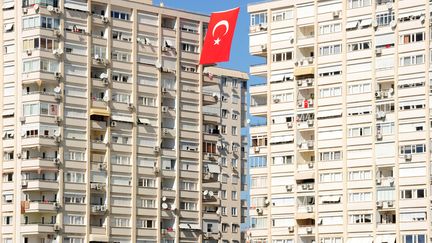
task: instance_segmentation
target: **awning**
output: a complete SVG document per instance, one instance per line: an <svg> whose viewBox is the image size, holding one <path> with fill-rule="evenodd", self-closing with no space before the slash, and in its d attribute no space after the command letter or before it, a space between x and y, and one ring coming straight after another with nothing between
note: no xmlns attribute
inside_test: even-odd
<svg viewBox="0 0 432 243"><path fill-rule="evenodd" d="M320 199L320 203L322 204L327 203L335 203L340 201L341 196L322 196Z"/></svg>
<svg viewBox="0 0 432 243"><path fill-rule="evenodd" d="M14 8L14 2L7 2L9 3L4 3L2 8L3 10L10 9Z"/></svg>
<svg viewBox="0 0 432 243"><path fill-rule="evenodd" d="M396 238L396 236L394 235L378 235L376 238L375 243L394 243Z"/></svg>
<svg viewBox="0 0 432 243"><path fill-rule="evenodd" d="M330 110L326 111L318 111L317 119L322 118L333 117L342 116L342 111L340 110Z"/></svg>
<svg viewBox="0 0 432 243"><path fill-rule="evenodd" d="M165 40L165 45L168 47L174 47L174 45L172 41L170 40Z"/></svg>
<svg viewBox="0 0 432 243"><path fill-rule="evenodd" d="M23 80L22 82L23 86L25 84L31 84L35 83L39 86L41 86L43 82L42 80L38 79L34 79L30 80Z"/></svg>
<svg viewBox="0 0 432 243"><path fill-rule="evenodd" d="M315 216L314 213L298 213L295 215L295 219L298 220L312 219L316 217Z"/></svg>
<svg viewBox="0 0 432 243"><path fill-rule="evenodd" d="M88 10L87 5L78 4L74 3L65 3L64 6L65 8L75 10L86 12L88 12Z"/></svg>
<svg viewBox="0 0 432 243"><path fill-rule="evenodd" d="M133 121L132 117L130 117L122 115L112 115L111 118L113 121L127 122L132 123Z"/></svg>
<svg viewBox="0 0 432 243"><path fill-rule="evenodd" d="M220 173L220 169L221 170L219 165L215 164L206 164L205 166L207 167L208 171L208 172L213 173Z"/></svg>
<svg viewBox="0 0 432 243"><path fill-rule="evenodd" d="M294 71L294 76L313 75L314 75L315 71L315 68L313 67L303 67L301 68L296 68Z"/></svg>
<svg viewBox="0 0 432 243"><path fill-rule="evenodd" d="M363 27L371 26L372 24L372 19L365 19L361 21L360 26Z"/></svg>
<svg viewBox="0 0 432 243"><path fill-rule="evenodd" d="M102 242L109 242L109 240L108 236L100 234L91 234L90 233L89 238L90 243L91 241Z"/></svg>
<svg viewBox="0 0 432 243"><path fill-rule="evenodd" d="M371 243L373 242L373 238L371 237L354 237L352 238L348 238L347 243Z"/></svg>
<svg viewBox="0 0 432 243"><path fill-rule="evenodd" d="M287 74L282 74L272 75L270 79L270 82L276 82L283 81L288 79L292 79L292 73L285 73Z"/></svg>
<svg viewBox="0 0 432 243"><path fill-rule="evenodd" d="M149 125L151 124L151 121L147 118L138 118L138 121L140 124Z"/></svg>
<svg viewBox="0 0 432 243"><path fill-rule="evenodd" d="M179 226L180 229L189 229L189 225L185 223L180 223Z"/></svg>
<svg viewBox="0 0 432 243"><path fill-rule="evenodd" d="M95 115L106 116L110 116L110 115L109 111L105 110L106 109L95 108L91 108L90 111L90 115Z"/></svg>
<svg viewBox="0 0 432 243"><path fill-rule="evenodd" d="M303 172L297 172L295 176L296 181L297 180L301 180L314 179L315 177L315 173L312 171L307 171Z"/></svg>
<svg viewBox="0 0 432 243"><path fill-rule="evenodd" d="M273 137L270 139L270 143L285 143L292 142L294 140L294 136L292 135L288 135L284 136L281 136Z"/></svg>
<svg viewBox="0 0 432 243"><path fill-rule="evenodd" d="M353 22L348 22L346 25L346 29L354 29L358 27L359 21L351 21Z"/></svg>
<svg viewBox="0 0 432 243"><path fill-rule="evenodd" d="M198 224L188 224L189 228L193 230L201 230L201 229Z"/></svg>
<svg viewBox="0 0 432 243"><path fill-rule="evenodd" d="M14 24L12 23L7 23L9 24L5 24L4 29L5 27L5 31L12 31L14 26Z"/></svg>
<svg viewBox="0 0 432 243"><path fill-rule="evenodd" d="M13 194L3 194L4 198L4 200L8 201L13 200Z"/></svg>
<svg viewBox="0 0 432 243"><path fill-rule="evenodd" d="M3 111L2 115L3 117L10 116L14 116L14 110L6 110L4 111Z"/></svg>

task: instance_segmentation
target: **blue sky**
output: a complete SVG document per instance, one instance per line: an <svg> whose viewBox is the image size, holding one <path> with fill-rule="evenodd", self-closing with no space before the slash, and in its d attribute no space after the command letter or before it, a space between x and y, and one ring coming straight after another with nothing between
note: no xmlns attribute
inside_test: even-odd
<svg viewBox="0 0 432 243"><path fill-rule="evenodd" d="M251 1L241 0L236 1L224 0L153 0L155 5L159 5L162 1L166 7L186 10L210 15L213 12L226 10L237 7L241 8L240 14L238 20L235 34L231 51L231 61L224 63L220 63L219 66L228 68L237 69L248 73L250 64L263 63L265 60L255 57L251 57L248 50L249 46L248 34L249 30L249 16L247 12L247 4L255 2L260 0Z"/></svg>

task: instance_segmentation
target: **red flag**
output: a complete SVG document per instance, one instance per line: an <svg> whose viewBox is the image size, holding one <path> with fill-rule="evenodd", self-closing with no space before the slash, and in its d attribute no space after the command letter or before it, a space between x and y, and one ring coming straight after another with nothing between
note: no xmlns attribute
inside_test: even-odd
<svg viewBox="0 0 432 243"><path fill-rule="evenodd" d="M231 45L233 37L240 8L236 8L231 10L220 12L212 13L211 17L200 58L200 64L212 64L218 62L224 62L229 60L230 54Z"/></svg>

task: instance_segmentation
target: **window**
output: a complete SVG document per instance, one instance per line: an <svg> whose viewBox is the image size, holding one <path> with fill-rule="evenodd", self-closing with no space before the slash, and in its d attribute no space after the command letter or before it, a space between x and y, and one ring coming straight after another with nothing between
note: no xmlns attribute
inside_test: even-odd
<svg viewBox="0 0 432 243"><path fill-rule="evenodd" d="M417 144L415 145L404 145L400 146L400 154L408 154L425 153L426 151L426 145L424 144Z"/></svg>
<svg viewBox="0 0 432 243"><path fill-rule="evenodd" d="M193 202L189 202L181 201L180 204L180 208L181 210L196 211L197 209L197 203Z"/></svg>
<svg viewBox="0 0 432 243"><path fill-rule="evenodd" d="M267 165L267 157L265 156L252 156L254 157L250 157L248 162L250 166L250 168L265 168Z"/></svg>
<svg viewBox="0 0 432 243"><path fill-rule="evenodd" d="M120 103L128 103L130 102L130 98L131 98L130 94L120 93L115 93L117 94L113 94L113 100Z"/></svg>
<svg viewBox="0 0 432 243"><path fill-rule="evenodd" d="M253 26L261 25L263 24L267 24L267 13L254 13L256 14L251 14L251 21L250 25Z"/></svg>
<svg viewBox="0 0 432 243"><path fill-rule="evenodd" d="M52 72L50 73L58 72L59 69L58 66L59 65L58 61L45 59L30 59L32 60L27 60L23 61L23 71L24 73L37 72Z"/></svg>
<svg viewBox="0 0 432 243"><path fill-rule="evenodd" d="M180 190L191 191L196 191L197 189L197 183L192 181L188 181L182 180L180 183Z"/></svg>
<svg viewBox="0 0 432 243"><path fill-rule="evenodd" d="M320 176L320 182L324 183L337 182L341 182L342 180L342 173L321 173Z"/></svg>
<svg viewBox="0 0 432 243"><path fill-rule="evenodd" d="M402 44L406 44L418 42L421 42L425 40L425 32L417 32L417 33L401 35L400 38L399 43Z"/></svg>
<svg viewBox="0 0 432 243"><path fill-rule="evenodd" d="M234 216L238 216L238 211L237 207L232 207L231 210L231 215Z"/></svg>
<svg viewBox="0 0 432 243"><path fill-rule="evenodd" d="M65 172L65 180L66 182L77 183L85 183L85 172L81 172L67 171L69 172Z"/></svg>
<svg viewBox="0 0 432 243"><path fill-rule="evenodd" d="M340 151L330 151L326 152L320 152L319 157L321 162L322 161L326 161L341 160L342 158L342 152Z"/></svg>
<svg viewBox="0 0 432 243"><path fill-rule="evenodd" d="M372 178L372 172L369 170L363 170L359 171L350 171L349 174L349 179L350 181L367 180L371 180Z"/></svg>
<svg viewBox="0 0 432 243"><path fill-rule="evenodd" d="M384 13L378 14L376 16L376 20L378 24L378 26L385 26L390 24L390 22L395 20L395 16L394 12L388 12Z"/></svg>
<svg viewBox="0 0 432 243"><path fill-rule="evenodd" d="M113 175L112 177L111 175L111 182L113 185L126 186L130 186L131 184L131 178L126 176L117 176Z"/></svg>
<svg viewBox="0 0 432 243"><path fill-rule="evenodd" d="M342 94L342 88L340 87L333 87L329 88L326 88L320 89L320 97L323 98L332 97L341 96Z"/></svg>
<svg viewBox="0 0 432 243"><path fill-rule="evenodd" d="M348 8L351 9L366 7L371 5L371 0L349 0L348 4Z"/></svg>
<svg viewBox="0 0 432 243"><path fill-rule="evenodd" d="M272 157L272 164L275 165L279 165L292 164L293 162L293 157L295 156L291 155L286 155L284 156L276 156Z"/></svg>
<svg viewBox="0 0 432 243"><path fill-rule="evenodd" d="M115 62L115 60L123 62L130 62L131 60L131 54L126 52L117 51L113 51L112 54L112 58Z"/></svg>
<svg viewBox="0 0 432 243"><path fill-rule="evenodd" d="M272 20L273 22L277 22L292 19L293 17L293 11L291 10L282 10L280 11L276 11L272 13Z"/></svg>
<svg viewBox="0 0 432 243"><path fill-rule="evenodd" d="M416 199L425 198L426 196L426 190L424 189L405 189L400 191L401 193L401 199Z"/></svg>
<svg viewBox="0 0 432 243"><path fill-rule="evenodd" d="M353 203L356 202L370 202L372 199L372 193L370 192L356 192L354 193L349 193L349 202Z"/></svg>
<svg viewBox="0 0 432 243"><path fill-rule="evenodd" d="M137 219L137 227L140 228L145 228L149 229L156 228L156 220L146 219Z"/></svg>
<svg viewBox="0 0 432 243"><path fill-rule="evenodd" d="M342 52L342 45L340 44L334 44L336 45L323 46L319 48L320 57L321 56L325 56L339 54Z"/></svg>
<svg viewBox="0 0 432 243"><path fill-rule="evenodd" d="M262 228L266 228L267 226L267 219L266 217L254 218L256 217L251 217L251 228L256 228L254 229Z"/></svg>
<svg viewBox="0 0 432 243"><path fill-rule="evenodd" d="M64 237L63 242L66 243L84 243L84 238L70 237Z"/></svg>
<svg viewBox="0 0 432 243"><path fill-rule="evenodd" d="M420 234L416 235L402 235L402 243L426 243L426 235Z"/></svg>
<svg viewBox="0 0 432 243"><path fill-rule="evenodd" d="M371 92L371 84L369 83L364 83L360 84L350 85L348 87L348 93L351 94L358 94L367 93Z"/></svg>
<svg viewBox="0 0 432 243"><path fill-rule="evenodd" d="M322 35L327 34L336 33L341 31L341 24L339 23L333 23L335 24L331 24L323 25L319 26L319 34Z"/></svg>
<svg viewBox="0 0 432 243"><path fill-rule="evenodd" d="M262 146L267 146L267 137L264 135L260 135L262 136L255 135L257 136L252 136L252 145L253 147Z"/></svg>
<svg viewBox="0 0 432 243"><path fill-rule="evenodd" d="M152 188L156 187L156 181L155 179L147 178L139 178L138 181L138 186L141 187L145 187Z"/></svg>
<svg viewBox="0 0 432 243"><path fill-rule="evenodd" d="M116 19L123 20L128 20L126 21L130 20L130 14L128 13L117 11L111 11L111 17Z"/></svg>
<svg viewBox="0 0 432 243"><path fill-rule="evenodd" d="M238 130L236 126L232 126L232 135L234 136L238 135Z"/></svg>
<svg viewBox="0 0 432 243"><path fill-rule="evenodd" d="M293 57L292 52L282 52L284 53L280 53L272 54L273 60L273 62L281 62L285 61L292 60Z"/></svg>
<svg viewBox="0 0 432 243"><path fill-rule="evenodd" d="M60 25L60 19L52 18L53 17L38 16L34 16L36 17L24 18L23 21L23 30L26 30L34 28L39 28L54 29L58 29Z"/></svg>
<svg viewBox="0 0 432 243"><path fill-rule="evenodd" d="M319 218L319 223L322 225L339 225L343 224L343 217L341 216L326 216Z"/></svg>
<svg viewBox="0 0 432 243"><path fill-rule="evenodd" d="M426 212L401 212L400 215L400 221L403 222L411 222L426 221Z"/></svg>
<svg viewBox="0 0 432 243"><path fill-rule="evenodd" d="M64 224L75 225L85 225L85 216L83 215L77 215L69 214L65 214L64 217Z"/></svg>
<svg viewBox="0 0 432 243"><path fill-rule="evenodd" d="M417 55L402 57L400 57L400 66L406 66L417 65L424 64L424 62L425 56L422 54L418 55Z"/></svg>
<svg viewBox="0 0 432 243"><path fill-rule="evenodd" d="M385 123L379 123L376 125L377 133L380 134L385 135L389 135L394 134L394 129L395 131L394 125L395 127L394 122L389 122Z"/></svg>
<svg viewBox="0 0 432 243"><path fill-rule="evenodd" d="M130 197L126 197L122 196L123 197L111 197L111 203L113 206L117 206L130 207L131 205L131 199Z"/></svg>
<svg viewBox="0 0 432 243"><path fill-rule="evenodd" d="M3 216L3 225L11 225L12 223L13 216Z"/></svg>
<svg viewBox="0 0 432 243"><path fill-rule="evenodd" d="M112 220L113 226L114 227L118 227L125 228L130 227L130 218L122 217L113 217L113 222Z"/></svg>
<svg viewBox="0 0 432 243"><path fill-rule="evenodd" d="M370 136L371 134L371 127L367 126L368 127L359 127L349 128L348 131L348 137L355 137Z"/></svg>
<svg viewBox="0 0 432 243"><path fill-rule="evenodd" d="M128 83L132 82L132 79L130 74L115 72L113 72L112 76L112 80L114 81Z"/></svg>
<svg viewBox="0 0 432 243"><path fill-rule="evenodd" d="M64 201L65 203L78 204L84 204L86 203L85 198L86 198L85 194L73 193L71 193L65 192L64 197Z"/></svg>
<svg viewBox="0 0 432 243"><path fill-rule="evenodd" d="M156 200L152 199L139 198L138 197L137 202L138 207L147 208L155 208L156 206Z"/></svg>
<svg viewBox="0 0 432 243"><path fill-rule="evenodd" d="M199 49L197 45L186 43L181 43L181 45L182 51L195 53L199 53L198 52Z"/></svg>
<svg viewBox="0 0 432 243"><path fill-rule="evenodd" d="M352 224L358 224L371 223L372 221L372 214L353 214L349 215L349 223Z"/></svg>
<svg viewBox="0 0 432 243"><path fill-rule="evenodd" d="M256 177L251 177L251 188L266 188L267 186L267 177L265 176L254 176Z"/></svg>
<svg viewBox="0 0 432 243"><path fill-rule="evenodd" d="M158 100L154 97L148 97L144 96L139 98L142 105L151 107L155 107L157 102L155 101Z"/></svg>
<svg viewBox="0 0 432 243"><path fill-rule="evenodd" d="M347 44L348 50L348 52L352 52L356 51L367 50L371 48L371 42L369 41L363 41L361 42L349 43Z"/></svg>
<svg viewBox="0 0 432 243"><path fill-rule="evenodd" d="M45 38L33 38L31 39L27 39L23 40L23 50L25 51L35 49L39 49L51 51L57 49L58 49L58 41L53 39Z"/></svg>

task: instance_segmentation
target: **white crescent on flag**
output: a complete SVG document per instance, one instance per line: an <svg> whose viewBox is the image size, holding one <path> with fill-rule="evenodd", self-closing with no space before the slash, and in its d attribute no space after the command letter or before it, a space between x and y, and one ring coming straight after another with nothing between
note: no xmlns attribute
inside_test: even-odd
<svg viewBox="0 0 432 243"><path fill-rule="evenodd" d="M227 34L229 30L229 22L226 20L222 20L216 24L213 29L212 34L214 36L216 29L221 26L225 26L226 29L224 34L223 35L223 36Z"/></svg>

